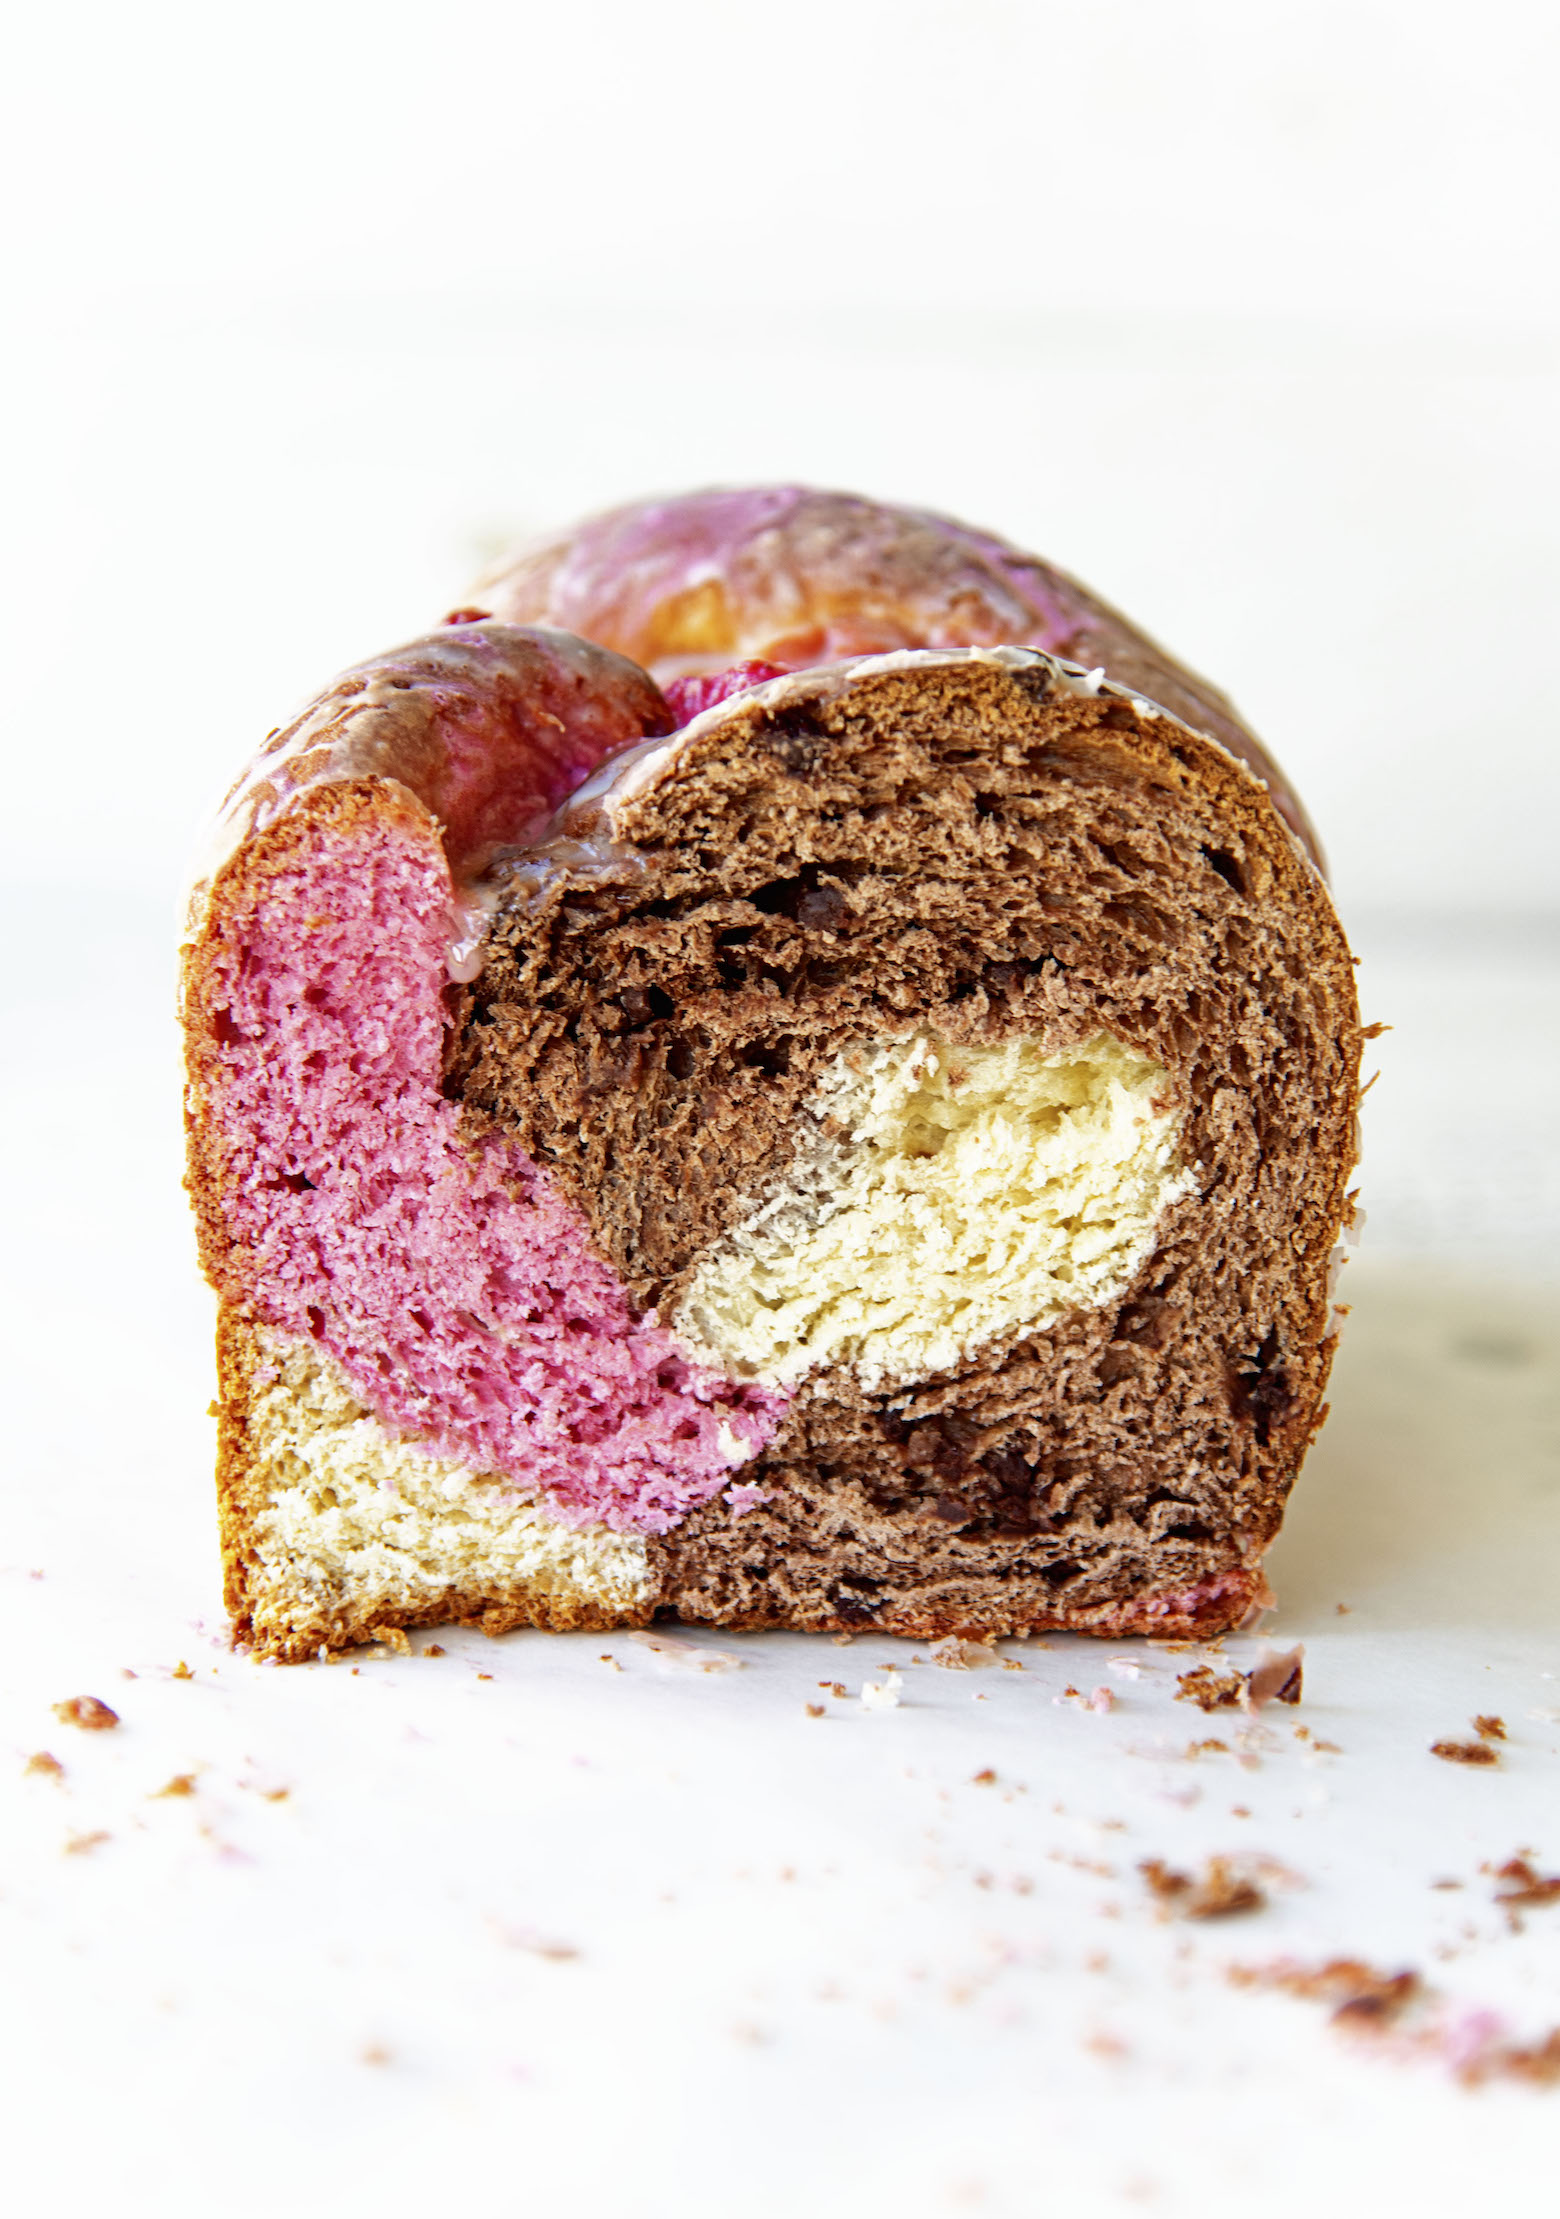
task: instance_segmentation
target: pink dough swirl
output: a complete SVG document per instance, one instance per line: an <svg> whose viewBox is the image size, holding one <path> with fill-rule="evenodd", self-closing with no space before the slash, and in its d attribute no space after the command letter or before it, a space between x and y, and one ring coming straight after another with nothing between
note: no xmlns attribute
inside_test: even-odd
<svg viewBox="0 0 1560 2219"><path fill-rule="evenodd" d="M519 834L608 753L671 725L666 703L643 673L581 643L494 626L439 637L359 667L271 748L238 793L248 832L206 890L189 968L192 1181L208 1268L222 1296L328 1351L372 1412L442 1455L540 1492L564 1520L659 1533L715 1494L772 1436L785 1398L733 1384L684 1358L668 1333L635 1314L618 1277L594 1251L584 1219L503 1133L472 1131L440 1089L449 1010L446 963L454 889L447 846L465 860Z"/></svg>

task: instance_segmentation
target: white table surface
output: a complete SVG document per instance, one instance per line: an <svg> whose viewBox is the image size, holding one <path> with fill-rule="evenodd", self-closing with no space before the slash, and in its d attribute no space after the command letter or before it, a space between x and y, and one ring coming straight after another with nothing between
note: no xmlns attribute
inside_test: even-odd
<svg viewBox="0 0 1560 2219"><path fill-rule="evenodd" d="M1560 2089L1463 2088L1435 2056L1342 2035L1318 2004L1230 1985L1228 1967L1351 1956L1420 1972L1449 2018L1490 2010L1522 2041L1560 2021L1560 1904L1508 1925L1486 1868L1525 1848L1560 1869L1560 1298L1497 1276L1478 1239L1555 1229L1517 1190L1532 1094L1552 1077L1560 980L1532 950L1499 1092L1476 1024L1455 1078L1440 1051L1449 994L1504 1040L1516 949L1494 939L1472 988L1431 935L1377 931L1364 974L1397 1014L1368 1162L1397 1249L1351 1266L1353 1311L1328 1424L1271 1563L1282 1605L1267 1637L1307 1647L1302 1708L1204 1715L1173 1695L1200 1655L1137 1642L1005 1644L1016 1670L947 1671L905 1642L691 1635L737 1664L704 1672L628 1638L440 1635L446 1656L262 1669L225 1646L209 1500L208 1314L179 1197L167 915L126 894L89 921L26 896L51 960L8 987L3 1140L13 1175L3 1344L13 1384L0 1590L0 2016L8 2159L56 2211L310 2213L454 2199L500 2213L1341 2211L1553 2208ZM1265 1873L1266 1909L1203 1924L1160 1917L1137 1867L1151 1857L1188 1872L1220 1853ZM1470 1068L1513 1173L1492 1232L1454 1099ZM1491 1712L1508 1724L1498 1766L1464 1770L1429 1753ZM121 1713L118 1731L86 1734L51 1706L87 1692ZM859 1690L892 1663L903 1677L898 1708L865 1708ZM1420 1207L1432 1193L1465 1196L1447 1218ZM1107 1685L1108 1714L1064 1695ZM64 1776L23 1770L44 1749Z"/></svg>

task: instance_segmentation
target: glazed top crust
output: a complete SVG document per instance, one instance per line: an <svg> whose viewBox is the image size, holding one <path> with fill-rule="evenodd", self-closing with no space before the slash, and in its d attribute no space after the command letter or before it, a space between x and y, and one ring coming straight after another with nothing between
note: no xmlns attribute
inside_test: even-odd
<svg viewBox="0 0 1560 2219"><path fill-rule="evenodd" d="M558 626L618 651L662 681L754 658L797 669L904 648L1030 646L1094 669L1226 745L1265 783L1277 809L1321 865L1321 845L1297 796L1271 757L1218 689L1188 670L1072 577L1006 542L936 514L798 486L713 491L620 507L516 553L478 582L469 611L510 623Z"/></svg>
<svg viewBox="0 0 1560 2219"><path fill-rule="evenodd" d="M223 861L316 788L367 779L393 782L410 792L439 821L450 872L460 880L477 876L496 847L524 840L607 757L673 727L670 709L656 684L637 665L598 645L557 630L469 622L378 655L345 672L289 725L272 733L225 799L208 876L196 890L198 904Z"/></svg>

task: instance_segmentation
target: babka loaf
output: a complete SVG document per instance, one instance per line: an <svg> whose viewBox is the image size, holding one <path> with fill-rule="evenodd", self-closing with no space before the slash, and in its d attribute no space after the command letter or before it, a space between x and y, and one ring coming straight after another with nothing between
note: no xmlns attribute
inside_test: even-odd
<svg viewBox="0 0 1560 2219"><path fill-rule="evenodd" d="M1349 958L1298 803L1224 701L1061 574L954 524L833 496L761 491L625 510L508 567L435 634L351 671L260 754L228 803L222 852L196 894L186 959L191 1187L219 1308L220 1493L228 1602L239 1639L283 1659L443 1621L564 1628L688 1621L912 1634L1205 1633L1237 1624L1266 1595L1260 1565L1321 1409L1332 1348L1330 1261L1349 1212L1361 1041Z"/></svg>

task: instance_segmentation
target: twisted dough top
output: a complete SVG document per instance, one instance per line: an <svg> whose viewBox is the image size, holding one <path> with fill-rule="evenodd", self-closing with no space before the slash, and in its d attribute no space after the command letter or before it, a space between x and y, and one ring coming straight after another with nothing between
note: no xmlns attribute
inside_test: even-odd
<svg viewBox="0 0 1560 2219"><path fill-rule="evenodd" d="M903 648L1017 645L1039 648L1105 674L1218 740L1263 779L1279 812L1320 865L1321 846L1299 800L1274 761L1218 689L1190 671L1069 575L995 537L936 514L798 486L711 491L617 508L555 538L522 549L487 574L453 622L482 615L510 624L545 624L578 633L644 666L660 681L753 659L795 669Z"/></svg>
<svg viewBox="0 0 1560 2219"><path fill-rule="evenodd" d="M363 779L391 781L407 789L437 819L452 873L472 877L495 847L525 838L604 759L673 727L672 713L656 685L632 662L567 632L472 622L446 629L373 657L342 674L291 723L271 734L230 791L220 816L208 876L253 835L281 817L306 793ZM206 892L206 880L196 890L197 910Z"/></svg>

